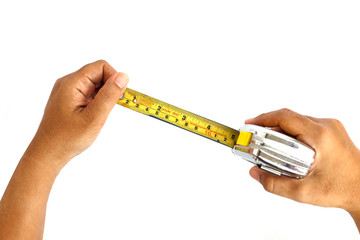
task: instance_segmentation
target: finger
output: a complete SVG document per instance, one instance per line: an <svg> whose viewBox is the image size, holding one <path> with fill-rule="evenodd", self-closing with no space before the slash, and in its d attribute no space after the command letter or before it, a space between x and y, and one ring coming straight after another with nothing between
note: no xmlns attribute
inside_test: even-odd
<svg viewBox="0 0 360 240"><path fill-rule="evenodd" d="M105 84L101 87L96 95L89 105L85 109L85 113L90 120L94 120L101 125L105 122L110 112L114 106L120 98L124 92L129 81L128 75L124 73L116 73L106 79Z"/></svg>
<svg viewBox="0 0 360 240"><path fill-rule="evenodd" d="M305 116L292 111L288 109L283 109L271 112L262 114L253 119L249 119L244 122L247 124L253 124L268 127L279 127L287 133L310 145L311 146L315 146L315 141L318 135L318 129L317 124L310 119Z"/></svg>
<svg viewBox="0 0 360 240"><path fill-rule="evenodd" d="M278 126L274 127L270 127L271 130L284 134L287 134L285 131Z"/></svg>
<svg viewBox="0 0 360 240"><path fill-rule="evenodd" d="M296 201L302 202L306 201L302 192L302 179L295 179L284 176L279 177L261 170L256 166L255 166L250 169L250 176L262 184L265 190L271 193L284 197L292 199Z"/></svg>
<svg viewBox="0 0 360 240"><path fill-rule="evenodd" d="M116 70L109 64L103 60L98 60L98 61L88 64L84 66L74 73L70 74L71 77L68 78L64 81L67 81L71 88L75 89L84 96L85 101L92 98L97 91L100 86L112 75L116 73Z"/></svg>
<svg viewBox="0 0 360 240"><path fill-rule="evenodd" d="M92 83L97 87L98 87L104 82L112 76L116 71L111 65L104 60L98 60L98 61L88 64L79 69L75 74L77 74L85 76L87 80L88 80Z"/></svg>
<svg viewBox="0 0 360 240"><path fill-rule="evenodd" d="M322 121L322 118L318 118L306 115L306 117L313 121L318 123Z"/></svg>

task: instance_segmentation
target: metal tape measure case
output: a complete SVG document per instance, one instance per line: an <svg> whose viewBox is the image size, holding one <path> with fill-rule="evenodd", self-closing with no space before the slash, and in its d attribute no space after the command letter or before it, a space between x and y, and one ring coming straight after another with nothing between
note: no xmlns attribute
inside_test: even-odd
<svg viewBox="0 0 360 240"><path fill-rule="evenodd" d="M314 160L315 151L314 150L301 142L286 135L272 130L270 129L254 125L247 124L242 127L236 144L233 149L234 154L256 165L263 170L279 176L281 175L285 175L290 177L301 178L305 177L308 173Z"/></svg>

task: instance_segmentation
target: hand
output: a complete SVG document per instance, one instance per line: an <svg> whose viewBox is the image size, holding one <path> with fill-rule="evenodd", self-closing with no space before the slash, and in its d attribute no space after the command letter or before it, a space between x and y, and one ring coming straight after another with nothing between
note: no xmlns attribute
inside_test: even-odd
<svg viewBox="0 0 360 240"><path fill-rule="evenodd" d="M278 177L262 171L255 167L250 170L250 175L261 183L266 191L304 203L327 207L336 207L345 209L353 216L360 212L360 191L359 187L360 175L360 152L350 139L344 127L339 121L332 119L322 119L301 115L285 108L281 110L267 113L246 121L247 124L254 124L262 126L279 128L289 134L313 148L316 153L314 163L307 177L303 179L294 179L283 176Z"/></svg>
<svg viewBox="0 0 360 240"><path fill-rule="evenodd" d="M62 168L68 161L91 145L99 133L113 107L124 92L128 82L128 76L123 73L117 73L106 61L97 61L83 67L79 70L57 80L52 91L41 122L36 134L20 161L0 202L0 239L42 239L45 219L46 206L51 189L56 177Z"/></svg>
<svg viewBox="0 0 360 240"><path fill-rule="evenodd" d="M57 80L54 86L46 107L42 121L32 143L32 147L35 144L50 152L51 156L49 160L54 161L61 168L72 158L83 151L93 143L104 124L111 110L124 92L129 80L128 76L124 73L119 73L105 61L100 60L96 62L86 65L79 70Z"/></svg>

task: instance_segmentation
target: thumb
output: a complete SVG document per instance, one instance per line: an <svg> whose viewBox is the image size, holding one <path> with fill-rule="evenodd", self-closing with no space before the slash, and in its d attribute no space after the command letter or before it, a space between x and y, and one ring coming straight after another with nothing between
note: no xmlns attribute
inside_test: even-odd
<svg viewBox="0 0 360 240"><path fill-rule="evenodd" d="M261 170L256 166L255 166L250 169L250 176L256 180L263 185L264 189L269 192L280 196L292 199L296 201L303 202L304 195L301 189L302 183L302 179L297 179L291 178L284 176L278 176L265 172Z"/></svg>
<svg viewBox="0 0 360 240"><path fill-rule="evenodd" d="M86 107L88 112L92 116L90 116L93 121L104 123L114 106L123 94L129 81L129 78L127 74L118 72L120 73L115 73L108 78L105 82L89 105Z"/></svg>

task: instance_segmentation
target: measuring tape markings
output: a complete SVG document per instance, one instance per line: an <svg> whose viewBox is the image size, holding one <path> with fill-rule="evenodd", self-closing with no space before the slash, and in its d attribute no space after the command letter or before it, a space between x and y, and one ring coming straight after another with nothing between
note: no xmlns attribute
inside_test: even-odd
<svg viewBox="0 0 360 240"><path fill-rule="evenodd" d="M118 102L118 104L133 110L158 119L184 129L192 132L230 147L233 148L240 132L236 130L215 122L197 115L174 106L128 88L127 89L122 97Z"/></svg>

